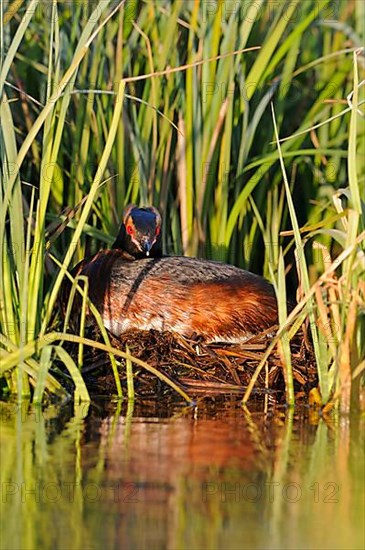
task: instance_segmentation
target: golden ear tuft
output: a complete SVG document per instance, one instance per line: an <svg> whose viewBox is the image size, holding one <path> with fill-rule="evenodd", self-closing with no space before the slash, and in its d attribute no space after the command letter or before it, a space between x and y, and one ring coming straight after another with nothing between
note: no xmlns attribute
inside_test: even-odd
<svg viewBox="0 0 365 550"><path fill-rule="evenodd" d="M123 223L126 225L128 218L132 210L138 207L134 204L130 204L124 209L123 216Z"/></svg>

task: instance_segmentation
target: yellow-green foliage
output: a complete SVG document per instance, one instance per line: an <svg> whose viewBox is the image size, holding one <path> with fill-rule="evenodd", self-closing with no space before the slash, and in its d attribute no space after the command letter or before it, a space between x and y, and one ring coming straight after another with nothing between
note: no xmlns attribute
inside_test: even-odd
<svg viewBox="0 0 365 550"><path fill-rule="evenodd" d="M160 206L164 216L164 246L168 252L203 256L231 262L268 276L277 288L281 325L278 338L292 336L299 326L296 315L309 317L324 403L333 394L348 404L364 368L364 337L360 323L364 308L364 202L364 156L357 153L364 148L364 53L361 49L365 3L323 0L268 2L261 0L240 2L124 1L31 2L1 2L1 103L0 318L1 372L11 393L29 394L29 382L37 387L33 397L39 402L44 392L63 391L48 370L55 355L70 369L80 400L89 398L74 363L54 337L48 339L59 287L68 267L86 254L112 243L124 205L130 202ZM299 280L299 305L286 322L283 306ZM280 343L289 381L291 374L287 343ZM288 402L293 402L292 384L288 383ZM289 273L285 289L284 263ZM82 334L79 359L82 363Z"/></svg>

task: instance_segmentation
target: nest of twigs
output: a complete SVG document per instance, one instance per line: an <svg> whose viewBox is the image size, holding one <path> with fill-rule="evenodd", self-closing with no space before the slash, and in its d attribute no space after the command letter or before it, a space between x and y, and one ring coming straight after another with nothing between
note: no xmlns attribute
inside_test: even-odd
<svg viewBox="0 0 365 550"><path fill-rule="evenodd" d="M125 352L128 346L130 354L157 369L190 394L232 392L244 392L272 340L266 333L259 334L240 344L218 343L207 344L202 342L189 340L179 335L166 332L161 332L153 331L130 331L117 338L109 333L110 340L113 347ZM116 393L115 381L108 354L95 348L87 348L84 355L83 376L90 392L100 395L112 395ZM303 336L298 333L291 343L292 363L295 393L305 396L317 382L317 373L312 349ZM284 367L276 346L269 356L255 383L255 392L269 392L280 396L284 395L285 389ZM140 397L148 397L164 394L171 390L168 385L142 367L133 364L135 393ZM126 373L125 362L121 359L118 369L122 385L126 385ZM95 327L88 336L99 342L104 341Z"/></svg>

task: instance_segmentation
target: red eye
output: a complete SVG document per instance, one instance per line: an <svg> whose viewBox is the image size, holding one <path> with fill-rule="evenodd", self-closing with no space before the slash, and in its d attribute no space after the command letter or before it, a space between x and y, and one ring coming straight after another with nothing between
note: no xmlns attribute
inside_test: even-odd
<svg viewBox="0 0 365 550"><path fill-rule="evenodd" d="M156 237L160 234L161 230L160 226L158 226L155 231L155 235Z"/></svg>
<svg viewBox="0 0 365 550"><path fill-rule="evenodd" d="M134 231L132 225L127 225L126 229L128 234L131 235L132 235Z"/></svg>

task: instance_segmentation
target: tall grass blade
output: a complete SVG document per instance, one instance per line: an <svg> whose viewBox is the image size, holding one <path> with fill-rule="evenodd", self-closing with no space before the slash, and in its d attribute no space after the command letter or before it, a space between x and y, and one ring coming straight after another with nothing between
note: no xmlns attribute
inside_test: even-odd
<svg viewBox="0 0 365 550"><path fill-rule="evenodd" d="M289 210L291 222L293 229L297 255L298 266L305 294L308 295L310 288L308 270L304 253L304 245L301 236L294 206L287 177L278 134L274 109L272 104L272 114L276 140L280 161L286 194L286 198ZM314 349L319 377L319 382L324 403L326 403L329 397L328 376L328 367L319 344L319 334L317 330L313 298L309 298L307 307Z"/></svg>

